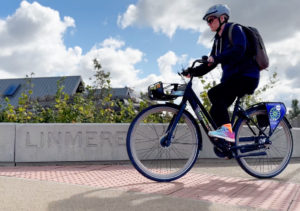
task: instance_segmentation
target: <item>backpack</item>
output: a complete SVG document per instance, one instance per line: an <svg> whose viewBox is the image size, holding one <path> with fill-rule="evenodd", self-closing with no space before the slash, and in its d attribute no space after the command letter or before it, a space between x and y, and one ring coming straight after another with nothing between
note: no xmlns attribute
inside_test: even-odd
<svg viewBox="0 0 300 211"><path fill-rule="evenodd" d="M246 36L248 41L247 50L246 50L254 59L258 65L260 71L261 70L266 69L269 65L269 60L264 44L263 40L260 34L256 28L248 26L249 27L245 26L239 24L237 25L241 26ZM233 23L232 25L231 23L229 30L228 35L231 45L233 45L232 35L232 31L234 26L238 24L235 23Z"/></svg>

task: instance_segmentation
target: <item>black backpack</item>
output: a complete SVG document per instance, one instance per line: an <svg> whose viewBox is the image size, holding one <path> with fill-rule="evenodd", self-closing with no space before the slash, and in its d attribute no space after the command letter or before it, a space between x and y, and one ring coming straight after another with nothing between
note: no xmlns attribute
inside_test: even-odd
<svg viewBox="0 0 300 211"><path fill-rule="evenodd" d="M229 42L230 40L231 45L233 45L232 35L232 31L234 26L237 25L241 26L246 36L248 41L247 50L246 50L254 59L258 65L260 70L266 69L269 65L269 60L264 44L263 40L260 34L256 28L248 26L244 26L236 23L232 23L234 24L231 24L229 29L228 32Z"/></svg>

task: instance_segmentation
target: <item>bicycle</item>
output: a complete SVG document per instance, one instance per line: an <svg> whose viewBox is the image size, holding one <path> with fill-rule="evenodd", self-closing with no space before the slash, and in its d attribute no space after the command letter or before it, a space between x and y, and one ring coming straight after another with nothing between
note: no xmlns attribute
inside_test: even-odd
<svg viewBox="0 0 300 211"><path fill-rule="evenodd" d="M194 165L202 148L202 135L198 122L202 127L204 131L207 135L209 131L217 129L216 125L193 90L192 87L193 76L192 74L187 84L165 84L161 82L156 83L148 87L148 94L151 100L170 101L182 96L182 99L179 105L168 102L161 104L152 105L140 112L133 120L128 130L126 142L127 151L129 158L136 170L149 179L160 182L165 182L175 180L186 174ZM239 96L235 102L231 121L236 138L234 145L219 139L208 137L214 147L214 152L218 157L235 158L242 169L246 172L254 177L261 178L270 178L276 176L284 170L290 161L293 149L293 139L291 131L291 126L285 116L286 110L285 105L280 102L262 102L251 106L245 110L241 107L241 100L242 96ZM198 123L194 117L186 108L188 101L197 118ZM197 63L203 63L208 62L204 59L200 59L193 62L192 67Z"/></svg>

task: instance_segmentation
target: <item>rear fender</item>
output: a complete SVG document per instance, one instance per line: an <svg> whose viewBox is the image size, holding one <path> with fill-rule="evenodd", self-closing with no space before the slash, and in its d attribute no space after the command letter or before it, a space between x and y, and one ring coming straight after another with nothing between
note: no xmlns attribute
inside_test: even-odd
<svg viewBox="0 0 300 211"><path fill-rule="evenodd" d="M281 120L285 119L285 120L288 124L289 128L292 128L291 124L289 122L285 116L286 112L286 108L283 102L263 102L250 106L246 111L247 114L251 113L253 110L257 110L262 109L267 111L268 117L269 122L271 130L274 131L278 125Z"/></svg>

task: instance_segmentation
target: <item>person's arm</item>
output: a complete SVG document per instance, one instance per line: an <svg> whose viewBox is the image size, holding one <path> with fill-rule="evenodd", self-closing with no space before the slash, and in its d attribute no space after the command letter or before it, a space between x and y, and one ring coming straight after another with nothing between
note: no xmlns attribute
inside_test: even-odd
<svg viewBox="0 0 300 211"><path fill-rule="evenodd" d="M206 74L215 68L217 65L218 64L214 63L210 65L207 62L206 64L202 64L194 68L193 67L192 73L194 76L199 77L200 77Z"/></svg>

